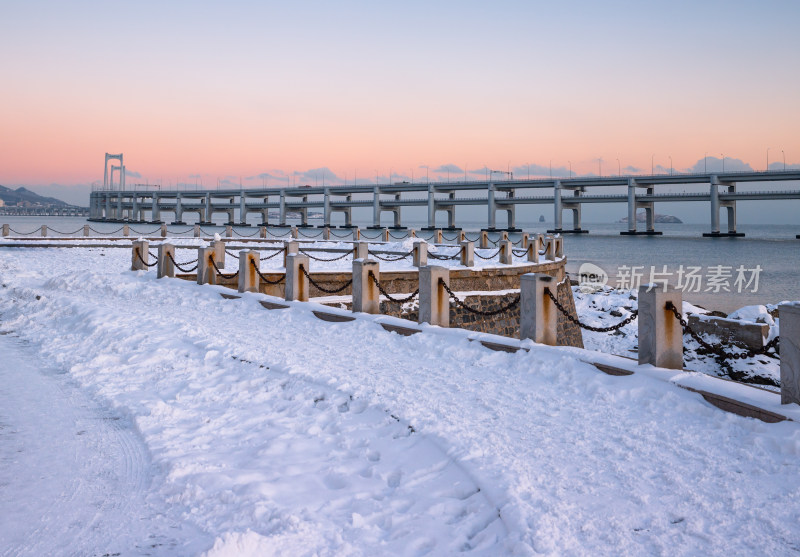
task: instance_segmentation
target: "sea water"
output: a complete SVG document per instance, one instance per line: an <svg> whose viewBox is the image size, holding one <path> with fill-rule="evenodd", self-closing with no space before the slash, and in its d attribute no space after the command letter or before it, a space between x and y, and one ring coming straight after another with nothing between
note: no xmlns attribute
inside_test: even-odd
<svg viewBox="0 0 800 557"><path fill-rule="evenodd" d="M795 238L800 226L782 225L739 225L739 231L747 235L742 238L703 238L702 234L709 231L708 225L690 224L657 224L656 229L663 232L663 236L621 236L619 232L627 229L625 224L583 223L589 234L564 234L564 241L568 272L574 277L578 276L582 265L591 264L605 271L610 286L629 288L653 282L681 287L684 299L705 308L729 312L746 305L776 303L787 300L800 300L800 239ZM51 234L81 232L86 220L78 217L17 217L3 216L0 220L19 232L31 232L42 225L49 226ZM545 232L553 224L517 220L517 226L528 232ZM158 229L157 225L138 224L131 226L133 235L151 234ZM120 223L87 223L95 230L106 233L120 229ZM475 233L485 226L485 222L459 221L459 225L467 232ZM404 216L404 225L418 229L425 226L426 222ZM191 224L170 226L170 230L191 236ZM241 229L242 234L253 234L255 229ZM370 223L355 221L364 227ZM203 229L221 231L210 226ZM519 236L512 234L510 239L515 240Z"/></svg>

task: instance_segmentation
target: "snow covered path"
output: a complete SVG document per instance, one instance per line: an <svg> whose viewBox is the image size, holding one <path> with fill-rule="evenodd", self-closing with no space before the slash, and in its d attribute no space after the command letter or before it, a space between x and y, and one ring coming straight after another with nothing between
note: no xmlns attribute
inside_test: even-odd
<svg viewBox="0 0 800 557"><path fill-rule="evenodd" d="M4 555L93 555L114 554L139 555L168 554L202 549L204 540L198 531L188 528L176 517L168 518L155 510L147 500L151 471L146 449L125 418L97 405L56 369L41 369L36 353L9 336L0 336L0 467L2 474L0 481L0 552Z"/></svg>
<svg viewBox="0 0 800 557"><path fill-rule="evenodd" d="M493 352L448 333L399 337L370 322L327 323L300 309L266 311L255 294L227 301L218 296L223 289L125 271L131 254L122 250L0 250L0 331L14 331L71 375L91 397L131 420L147 445L155 470L153 489L168 510L202 530L209 556L242 554L327 555L447 555L463 551L473 555L532 554L783 554L800 550L800 431L795 423L768 424L720 412L696 395L644 376L610 377L564 353L543 349L513 354Z"/></svg>

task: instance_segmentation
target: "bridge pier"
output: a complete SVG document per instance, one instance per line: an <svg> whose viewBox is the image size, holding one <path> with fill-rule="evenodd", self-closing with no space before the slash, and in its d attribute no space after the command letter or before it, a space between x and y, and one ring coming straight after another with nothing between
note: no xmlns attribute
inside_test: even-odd
<svg viewBox="0 0 800 557"><path fill-rule="evenodd" d="M655 215L653 202L639 202L636 198L636 189L638 186L635 179L631 178L628 181L628 231L620 231L620 235L662 235L663 233L654 229L654 225ZM646 215L646 229L643 231L638 231L637 213L640 208L644 208ZM650 186L646 188L647 195L654 194L654 188Z"/></svg>
<svg viewBox="0 0 800 557"><path fill-rule="evenodd" d="M588 233L589 231L581 228L581 204L577 202L564 201L562 196L564 189L573 189L573 197L580 197L583 187L575 187L565 188L559 179L554 182L554 228L546 231L549 233L561 234L572 233ZM563 230L563 210L571 210L573 213L573 229Z"/></svg>
<svg viewBox="0 0 800 557"><path fill-rule="evenodd" d="M721 201L720 198L719 186L727 186L729 193L735 193L736 189L736 184L731 182L720 182L718 175L712 175L710 185L711 233L703 233L703 237L744 237L745 233L738 233L736 230L736 200ZM727 208L728 231L724 233L720 231L720 222L719 213L721 208Z"/></svg>

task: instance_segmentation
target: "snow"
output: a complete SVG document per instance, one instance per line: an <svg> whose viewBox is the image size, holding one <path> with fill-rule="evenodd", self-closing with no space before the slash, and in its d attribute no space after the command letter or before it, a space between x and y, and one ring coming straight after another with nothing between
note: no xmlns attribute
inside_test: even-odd
<svg viewBox="0 0 800 557"><path fill-rule="evenodd" d="M271 298L250 292L233 301L220 298L224 288L129 271L130 251L110 248L0 249L0 323L3 383L2 423L18 423L22 437L43 446L34 431L80 456L90 454L93 444L74 434L83 413L59 413L61 427L40 428L38 423L65 398L54 385L67 381L86 404L90 415L115 416L119 433L97 430L108 455L127 442L136 462L135 489L115 461L52 469L61 481L106 482L109 487L42 516L50 494L17 467L0 466L0 485L9 486L12 499L0 501L2 515L20 514L18 522L0 521L0 548L11 554L41 554L42 545L17 535L16 523L52 536L52 553L191 555L495 555L664 554L675 555L786 554L800 550L800 431L795 421L770 424L721 412L696 395L647 372L625 377L609 377L581 359L593 352L525 344L531 351L493 352L468 339L483 336L422 325L424 333L405 337L381 329L385 316L332 324L313 317L317 304L288 303L289 309L267 311L257 302ZM127 512L138 519L94 528L98 503L112 509L122 493L132 493ZM612 293L576 301L580 308L635 306L626 294ZM1 429L3 463L24 457L42 469L42 447L17 455ZM8 411L5 401L28 389L24 411ZM169 544L144 547L148 535L167 531ZM620 349L636 341L628 334L603 347ZM73 525L82 533L78 541L65 525ZM9 352L9 336L20 346Z"/></svg>

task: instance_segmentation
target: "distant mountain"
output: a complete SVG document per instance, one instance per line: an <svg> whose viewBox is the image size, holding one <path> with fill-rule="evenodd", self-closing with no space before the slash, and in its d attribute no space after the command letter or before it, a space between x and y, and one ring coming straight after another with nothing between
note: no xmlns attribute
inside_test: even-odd
<svg viewBox="0 0 800 557"><path fill-rule="evenodd" d="M677 217L669 215L655 214L654 219L654 223L682 223L682 221ZM646 212L641 211L636 213L636 219L637 223L646 223ZM616 222L621 223L627 223L629 218L625 217Z"/></svg>
<svg viewBox="0 0 800 557"><path fill-rule="evenodd" d="M67 207L72 205L55 198L41 196L23 187L13 190L7 187L0 185L0 198L6 206L30 206L61 207Z"/></svg>

